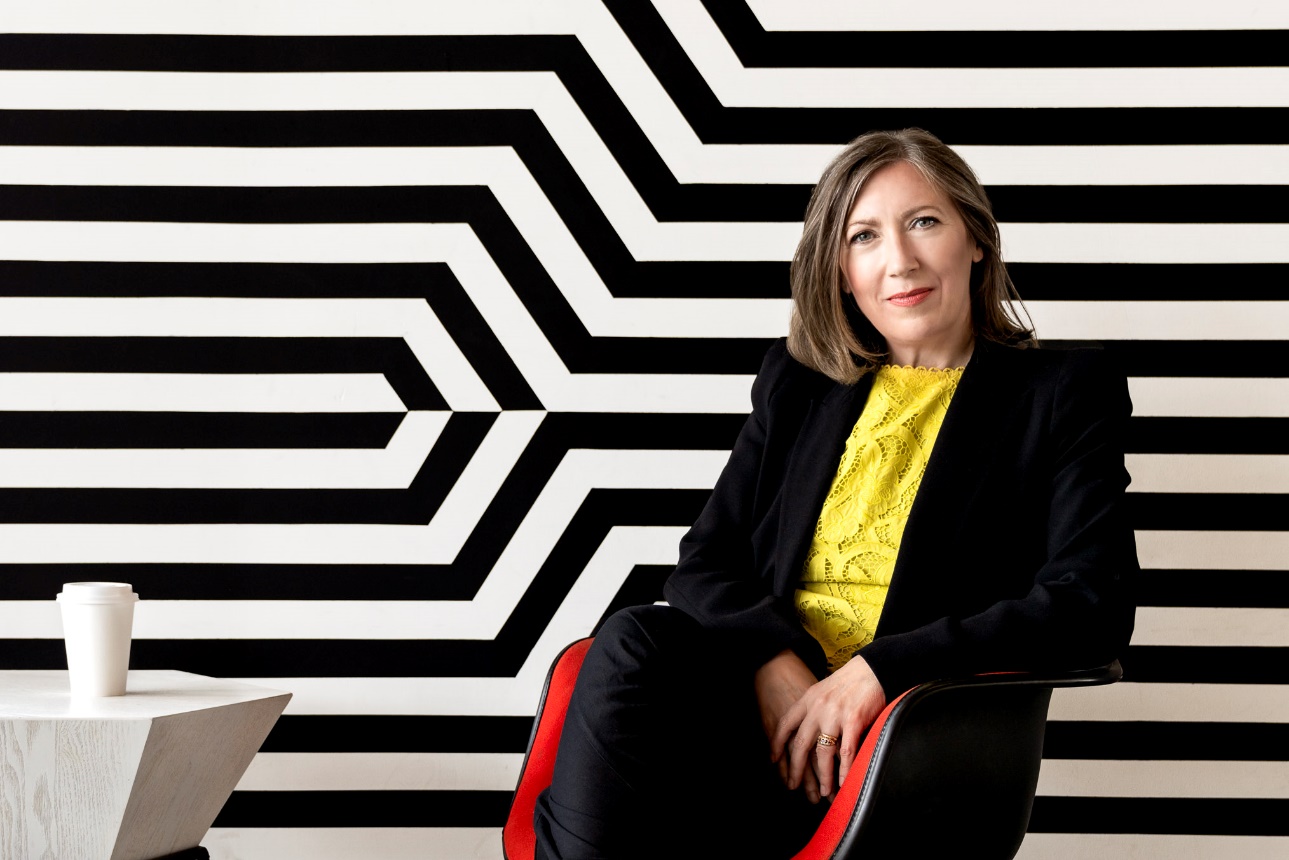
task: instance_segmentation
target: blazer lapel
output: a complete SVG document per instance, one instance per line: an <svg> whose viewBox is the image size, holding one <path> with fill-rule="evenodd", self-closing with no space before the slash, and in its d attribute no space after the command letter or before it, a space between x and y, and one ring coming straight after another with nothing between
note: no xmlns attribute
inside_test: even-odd
<svg viewBox="0 0 1289 860"><path fill-rule="evenodd" d="M956 537L962 514L980 484L992 444L993 418L1004 413L1010 399L1016 395L1015 386L1005 383L1007 360L1003 348L981 342L963 373L936 440L904 530L877 634L881 635L888 620L899 629L899 608L905 594L915 594L920 589L934 586L936 578L948 574L955 566L951 548L960 544Z"/></svg>
<svg viewBox="0 0 1289 860"><path fill-rule="evenodd" d="M775 558L775 581L785 593L790 593L793 582L799 579L799 571L825 499L834 478L848 437L867 399L872 380L870 373L853 385L835 385L822 399L812 400L789 459L780 502L780 516Z"/></svg>

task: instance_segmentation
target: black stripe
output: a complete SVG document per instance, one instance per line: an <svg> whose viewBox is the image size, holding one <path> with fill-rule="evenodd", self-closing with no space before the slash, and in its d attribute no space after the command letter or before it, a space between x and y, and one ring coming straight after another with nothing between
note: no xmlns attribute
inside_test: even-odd
<svg viewBox="0 0 1289 860"><path fill-rule="evenodd" d="M865 130L920 126L930 128L952 145L1219 144L1284 142L1284 108L991 108L871 109L724 108L651 5L617 0L605 4L704 143L843 143ZM189 71L554 71L620 161L626 151L649 147L634 121L576 37L562 35L369 37L11 34L0 54L0 68ZM1278 47L1276 30L1263 37L1257 30L1230 50L1242 56L1239 65L1257 64L1258 50L1246 56L1242 52L1268 42ZM1157 65L1152 52L1105 52L1117 67L1125 57L1138 56L1144 65ZM980 62L996 66L1007 55L980 52ZM1111 48L1116 38L1138 44L1141 36L1130 32L1108 38ZM1208 40L1194 64L1210 66ZM1087 66L1097 52L1090 49L1075 66ZM1016 33L1015 42L1033 38L1032 33ZM1268 56L1278 65L1279 53L1273 50ZM1218 43L1239 37L1218 36Z"/></svg>
<svg viewBox="0 0 1289 860"><path fill-rule="evenodd" d="M39 488L0 488L0 522L123 523L428 523L494 421L495 413L453 413L411 485L406 490L360 489L314 490L277 489ZM729 450L746 417L742 415L604 414L557 413L547 416L493 504L507 512L500 521L486 515L478 527L495 542L504 535L502 520L517 524L561 457L570 448ZM633 499L628 510L671 503L680 505L669 524L688 524L708 495L709 490L677 490L665 500L644 489L615 491ZM347 585L349 578L324 565L316 575L325 589L327 582L347 593L346 599L364 599L363 588ZM213 566L214 571L247 571L278 570L277 566ZM457 592L417 592L412 596L449 598ZM542 464L528 484L526 463ZM393 600L379 585L389 577L376 576L374 587ZM170 566L143 566L143 570L168 570ZM279 573L272 578L293 581L291 574ZM377 565L375 569L385 571L399 567ZM473 558L485 570L485 558ZM290 591L292 598L309 597Z"/></svg>
<svg viewBox="0 0 1289 860"><path fill-rule="evenodd" d="M504 823L513 791L234 791L215 819L212 827L262 828L407 827L477 827L500 828Z"/></svg>
<svg viewBox="0 0 1289 860"><path fill-rule="evenodd" d="M1289 418L1229 418L1215 417L1193 418L1135 416L1130 420L1127 450L1134 453L1225 454L1289 454Z"/></svg>
<svg viewBox="0 0 1289 860"><path fill-rule="evenodd" d="M663 583L674 569L674 565L635 565L590 632L594 634L609 616L618 610L630 606L637 606L663 601Z"/></svg>
<svg viewBox="0 0 1289 860"><path fill-rule="evenodd" d="M986 190L998 222L1171 223L1276 223L1285 221L1289 187L1264 185L1161 185L1139 186L1125 185L1011 186L989 185Z"/></svg>
<svg viewBox="0 0 1289 860"><path fill-rule="evenodd" d="M43 261L0 261L0 278L10 296L169 296L293 298L307 297L427 298L445 325L458 326L451 303L440 313L439 294L449 290L463 290L444 263L195 263ZM1281 285L1289 276L1289 264L1131 264L1011 263L1008 268L1026 300L1142 301L1149 300L1183 301L1212 299L1217 284L1225 301L1273 301L1283 299ZM788 298L788 263L782 262L699 261L655 264L666 267L667 277L627 277L627 268L606 268L613 277L605 283L618 297ZM649 272L654 263L634 263ZM588 247L588 258L598 252Z"/></svg>
<svg viewBox="0 0 1289 860"><path fill-rule="evenodd" d="M113 412L25 412L1 411L0 416L0 448L292 448L329 448L384 449L406 413L269 413Z"/></svg>
<svg viewBox="0 0 1289 860"><path fill-rule="evenodd" d="M182 640L136 639L131 648L131 668L140 669L183 667L188 671L218 677L513 677L608 531L615 525L672 525L693 522L704 495L672 490L637 491L593 490L585 499L524 591L506 622L494 640L297 640L220 639ZM60 640L8 639L11 668L65 668L65 654ZM476 588L491 567L467 567L459 556L453 567ZM506 537L477 528L467 543L483 538L493 546L504 545Z"/></svg>
<svg viewBox="0 0 1289 860"><path fill-rule="evenodd" d="M425 191L428 186L402 185L362 186L123 186L13 185L0 185L0 220L42 220L256 223L417 223L446 220L435 213L436 198ZM1285 223L1289 186L1265 185L1087 185L987 186L999 222L1163 223L1193 224L1201 214L1203 223ZM764 184L703 185L706 206L684 209L666 202L701 194L695 185L678 185L666 196L653 189L641 193L658 201L663 221L795 221L801 218L811 187ZM556 172L553 165L535 167L534 174L548 176ZM544 184L554 192L556 183L549 179Z"/></svg>
<svg viewBox="0 0 1289 860"><path fill-rule="evenodd" d="M214 822L216 828L247 827L501 827L505 820L513 791L234 791ZM1272 836L1289 836L1289 801L1278 799L1183 798L1094 798L1038 796L1035 800L1029 826L1030 833L1123 833Z"/></svg>
<svg viewBox="0 0 1289 860"><path fill-rule="evenodd" d="M183 296L277 298L423 298L503 409L537 409L541 405L512 360L446 263L329 264L307 263L187 263L44 261L0 261L0 282L7 284L8 295L98 297ZM310 338L246 338L234 352L240 357L263 355L255 346L266 347L277 363ZM408 367L420 365L401 339L385 339L383 359L400 356L391 366L392 377L406 388L418 374ZM177 343L175 338L102 339L111 362L133 351L131 344L153 354L161 342ZM18 342L26 348L45 341L66 361L95 348L81 339L31 339ZM372 349L381 339L352 339L365 343L359 349ZM333 350L350 351L329 339L311 339L321 344L332 343ZM104 356L100 353L92 363L97 370ZM191 341L191 345L211 343L211 338ZM173 352L162 369L172 369ZM313 369L319 366L302 361L300 367ZM176 351L186 355L191 348ZM416 397L412 388L405 393Z"/></svg>
<svg viewBox="0 0 1289 860"><path fill-rule="evenodd" d="M1276 66L1283 65L1283 49L1289 34L1283 30L1152 30L876 31L766 31L744 0L702 0L705 7L745 68L922 68L930 57L937 68L1082 68Z"/></svg>
<svg viewBox="0 0 1289 860"><path fill-rule="evenodd" d="M192 672L219 677L512 677L518 670L576 576L548 565L544 565L495 640L285 640L230 639L174 640L139 639L131 646L132 669L167 669L179 665ZM1283 647L1217 647L1131 646L1122 661L1125 681L1140 683L1260 684L1273 685L1289 683L1289 662ZM11 669L65 669L65 654L61 640L8 639ZM551 557L573 555L560 546ZM593 545L576 555L589 558ZM565 534L576 534L581 525L576 523Z"/></svg>
<svg viewBox="0 0 1289 860"><path fill-rule="evenodd" d="M438 279L431 284L423 284L421 289L428 291L427 299L436 317L441 321L458 348L503 410L535 410L543 408L541 402L530 386L511 355L503 345L458 280L449 273L449 277Z"/></svg>
<svg viewBox="0 0 1289 860"><path fill-rule="evenodd" d="M1047 723L1043 749L1044 759L1117 760L1164 760L1289 761L1289 724L1274 723L1058 721L1052 720Z"/></svg>
<svg viewBox="0 0 1289 860"><path fill-rule="evenodd" d="M422 298L432 301L441 290L462 288L446 263L310 263L39 261L0 261L0 279L6 286L6 294L15 296L130 297L179 296L261 298ZM451 316L439 315L445 325L452 325Z"/></svg>
<svg viewBox="0 0 1289 860"><path fill-rule="evenodd" d="M1013 68L1256 67L1281 65L1286 31L1266 29L1233 30L915 31L765 31L745 4L736 0L703 0L710 14L745 68L923 68L931 56L937 68ZM0 68L16 70L103 70L218 72L388 72L445 70L450 61L474 55L489 68L516 70L548 66L572 37L553 35L438 36L434 35L320 36L279 36L163 34L39 34L0 35ZM508 62L506 53L519 54Z"/></svg>
<svg viewBox="0 0 1289 860"><path fill-rule="evenodd" d="M1284 142L1289 126L1274 117L1285 109L1207 108L834 108L724 108L652 4L623 0L605 0L606 6L703 143L843 143L866 131L916 126L929 129L951 146L998 144L1004 134L1012 145L1169 144L1216 144Z"/></svg>
<svg viewBox="0 0 1289 860"><path fill-rule="evenodd" d="M1236 377L1259 378L1289 376L1289 349L1285 349L1286 341L1258 340L1113 340L1079 341L1042 339L1043 345L1050 347L1093 346L1103 348L1113 355L1120 368L1130 377ZM1111 304L1104 308L1105 316L1110 317L1116 312Z"/></svg>
<svg viewBox="0 0 1289 860"><path fill-rule="evenodd" d="M260 748L261 753L375 753L394 752L417 753L524 753L533 724L532 716L503 716L481 715L460 716L392 715L302 715L284 714L277 722Z"/></svg>
<svg viewBox="0 0 1289 860"><path fill-rule="evenodd" d="M1208 570L1204 569L1182 570L1146 569L1138 574L1136 587L1138 604L1144 606L1289 608L1289 578L1284 571L1252 570Z"/></svg>
<svg viewBox="0 0 1289 860"><path fill-rule="evenodd" d="M1289 684L1289 647L1209 647L1149 646L1131 645L1122 660L1125 681L1152 683L1257 684Z"/></svg>
<svg viewBox="0 0 1289 860"><path fill-rule="evenodd" d="M428 523L456 482L495 420L497 413L452 413L408 488L392 490L238 489L0 488L0 523L277 523L300 524L325 523L382 523L412 525Z"/></svg>
<svg viewBox="0 0 1289 860"><path fill-rule="evenodd" d="M1088 263L1010 263L1007 268L1024 300L1142 301L1147 300L1183 301L1221 298L1225 301L1280 300L1284 298L1282 285L1289 276L1289 265L1264 263L1164 264Z"/></svg>
<svg viewBox="0 0 1289 860"><path fill-rule="evenodd" d="M1285 528L1285 511L1289 510L1289 495L1268 493L1131 493L1125 498L1129 521L1136 530L1196 530L1273 531Z"/></svg>
<svg viewBox="0 0 1289 860"><path fill-rule="evenodd" d="M1194 797L1180 798L1062 797L1040 796L1035 799L1029 826L1030 833L1192 834L1196 835L1289 836L1289 799L1244 799ZM1205 786L1195 785L1195 794L1202 794Z"/></svg>
<svg viewBox="0 0 1289 860"><path fill-rule="evenodd" d="M404 339L391 337L0 337L0 372L213 373L236 374L261 373L382 373L408 410L447 410L447 404Z"/></svg>

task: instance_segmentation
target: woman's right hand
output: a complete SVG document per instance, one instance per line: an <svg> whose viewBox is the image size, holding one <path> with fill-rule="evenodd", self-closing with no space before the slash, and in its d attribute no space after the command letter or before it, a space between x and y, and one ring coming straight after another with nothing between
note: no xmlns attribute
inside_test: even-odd
<svg viewBox="0 0 1289 860"><path fill-rule="evenodd" d="M776 762L785 786L791 786L793 747L790 743L775 745L774 738L783 718L817 681L814 674L795 652L786 648L756 671L754 682L764 730L771 745L772 759ZM810 803L817 803L821 798L820 785L813 767L806 766L800 783Z"/></svg>

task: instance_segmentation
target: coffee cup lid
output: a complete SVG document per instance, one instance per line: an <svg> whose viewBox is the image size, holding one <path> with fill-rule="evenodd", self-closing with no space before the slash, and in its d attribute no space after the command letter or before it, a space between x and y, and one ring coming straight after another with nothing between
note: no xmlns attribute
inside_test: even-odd
<svg viewBox="0 0 1289 860"><path fill-rule="evenodd" d="M139 596L132 591L132 587L129 583L109 582L76 582L74 583L64 583L62 592L58 594L56 599L61 601L65 599L81 603L111 603L137 601Z"/></svg>

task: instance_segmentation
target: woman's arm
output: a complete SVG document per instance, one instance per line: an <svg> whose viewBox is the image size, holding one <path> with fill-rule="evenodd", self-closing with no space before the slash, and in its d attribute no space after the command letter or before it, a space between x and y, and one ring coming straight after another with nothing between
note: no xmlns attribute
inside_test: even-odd
<svg viewBox="0 0 1289 860"><path fill-rule="evenodd" d="M944 617L914 629L879 637L859 652L879 679L889 699L920 682L947 675L1034 667L1079 668L1106 663L1122 654L1131 635L1135 605L1131 591L1138 564L1133 533L1125 512L1125 491L1130 479L1124 465L1125 440L1131 405L1124 375L1112 368L1098 350L1070 351L1055 382L1046 435L1050 455L1033 467L1048 469L1046 559L1035 572L1027 595L997 602L980 612L959 617ZM968 575L988 577L988 559L970 559L963 564L978 567ZM997 522L998 552L1006 552L1007 522Z"/></svg>
<svg viewBox="0 0 1289 860"><path fill-rule="evenodd" d="M730 654L758 666L788 647L803 656L808 664L818 664L823 652L801 625L789 601L773 595L772 583L758 573L752 537L770 502L757 494L776 491L783 479L779 458L789 441L781 438L774 450L766 450L775 414L798 412L795 399L801 398L807 372L788 355L784 339L779 340L768 350L751 389L752 409L702 512L681 541L678 564L663 586L664 599L707 625L730 633Z"/></svg>

